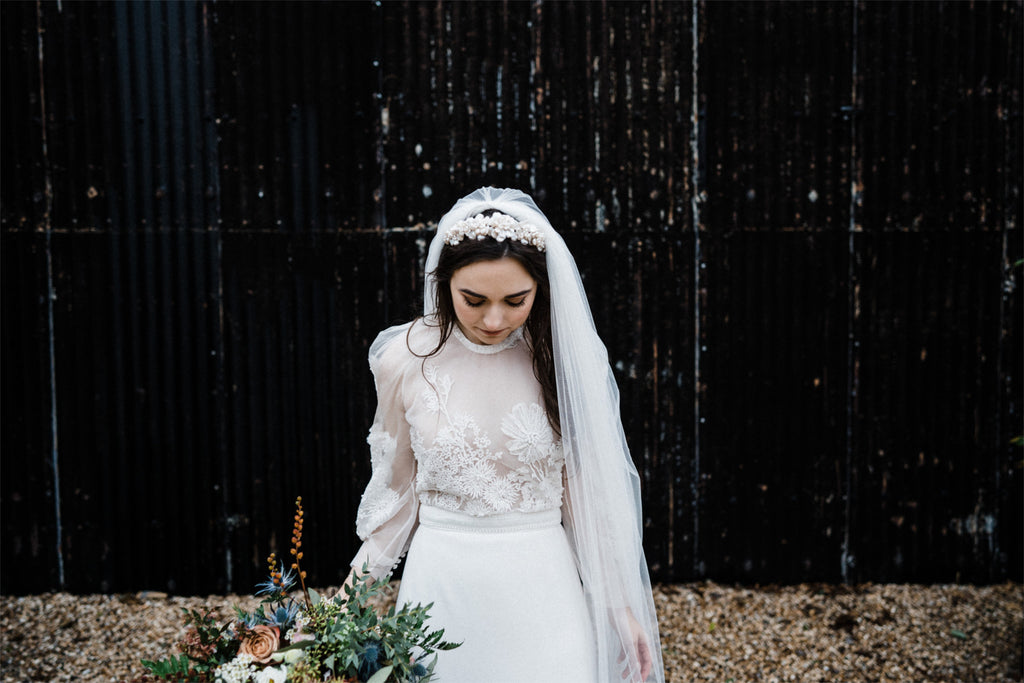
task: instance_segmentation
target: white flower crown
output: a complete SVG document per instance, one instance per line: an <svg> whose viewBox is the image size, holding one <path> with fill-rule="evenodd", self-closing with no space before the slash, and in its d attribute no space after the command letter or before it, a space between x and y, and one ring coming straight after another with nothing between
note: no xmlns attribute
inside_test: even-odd
<svg viewBox="0 0 1024 683"><path fill-rule="evenodd" d="M519 222L509 215L498 213L488 216L481 214L458 221L448 230L444 237L444 244L455 246L468 237L479 240L490 236L500 243L506 239L515 240L527 245L532 245L542 252L545 250L545 237L535 225Z"/></svg>

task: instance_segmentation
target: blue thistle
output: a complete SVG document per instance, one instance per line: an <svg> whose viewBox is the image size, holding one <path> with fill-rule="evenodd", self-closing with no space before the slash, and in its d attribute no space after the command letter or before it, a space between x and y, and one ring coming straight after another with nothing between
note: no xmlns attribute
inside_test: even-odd
<svg viewBox="0 0 1024 683"><path fill-rule="evenodd" d="M278 592L279 588L272 577L268 578L268 579L257 584L255 594L256 596L265 595L272 595Z"/></svg>
<svg viewBox="0 0 1024 683"><path fill-rule="evenodd" d="M267 624L279 627L283 633L287 631L292 625L299 611L299 604L293 603L286 607L281 606L267 617Z"/></svg>
<svg viewBox="0 0 1024 683"><path fill-rule="evenodd" d="M382 667L378 661L381 651L379 645L376 641L370 641L365 645L361 654L362 663L359 669L361 679L365 680L370 678Z"/></svg>
<svg viewBox="0 0 1024 683"><path fill-rule="evenodd" d="M295 584L297 576L295 571L292 569L287 569L282 574L281 583L282 581L281 592L288 592Z"/></svg>
<svg viewBox="0 0 1024 683"><path fill-rule="evenodd" d="M257 584L255 595L268 595L275 596L284 594L294 586L296 577L294 570L289 569L281 573L280 585L276 583L272 575L265 580Z"/></svg>
<svg viewBox="0 0 1024 683"><path fill-rule="evenodd" d="M262 605L259 609L251 613L247 613L239 611L238 613L239 621L244 624L246 628L251 629L258 625L262 624L264 622L265 618L262 611Z"/></svg>

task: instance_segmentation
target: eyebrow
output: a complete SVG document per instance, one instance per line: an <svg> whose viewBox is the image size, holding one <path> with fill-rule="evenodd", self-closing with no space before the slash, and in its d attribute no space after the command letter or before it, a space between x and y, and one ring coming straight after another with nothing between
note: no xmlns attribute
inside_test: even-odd
<svg viewBox="0 0 1024 683"><path fill-rule="evenodd" d="M504 299L510 299L515 298L529 294L534 289L531 287L525 290L505 296ZM457 290L466 295L487 300L487 297L465 288Z"/></svg>

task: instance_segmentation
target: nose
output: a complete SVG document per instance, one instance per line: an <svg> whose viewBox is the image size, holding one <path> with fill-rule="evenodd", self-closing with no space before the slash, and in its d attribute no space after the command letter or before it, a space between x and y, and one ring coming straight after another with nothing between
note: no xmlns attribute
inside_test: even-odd
<svg viewBox="0 0 1024 683"><path fill-rule="evenodd" d="M501 329L503 325L503 314L499 306L490 306L486 312L483 319L484 327L489 331L497 331Z"/></svg>

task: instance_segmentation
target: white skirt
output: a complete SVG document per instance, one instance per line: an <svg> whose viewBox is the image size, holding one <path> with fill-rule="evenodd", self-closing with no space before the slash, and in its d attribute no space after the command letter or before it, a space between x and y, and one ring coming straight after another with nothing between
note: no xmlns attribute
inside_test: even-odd
<svg viewBox="0 0 1024 683"><path fill-rule="evenodd" d="M407 557L398 596L398 604L433 604L426 625L429 630L445 629L445 640L464 643L454 650L439 653L435 672L438 683L594 683L596 666L595 639L582 588L558 510L477 517L421 505L418 525Z"/></svg>

